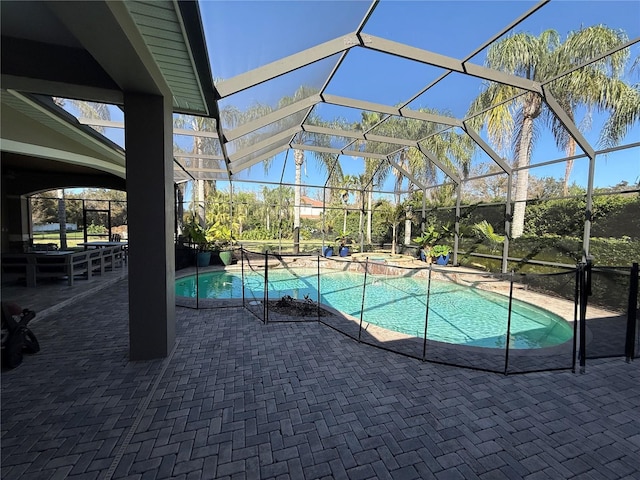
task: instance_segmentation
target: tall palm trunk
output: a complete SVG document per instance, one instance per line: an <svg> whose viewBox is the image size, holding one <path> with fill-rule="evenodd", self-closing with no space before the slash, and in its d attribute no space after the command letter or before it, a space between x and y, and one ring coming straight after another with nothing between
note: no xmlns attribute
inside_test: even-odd
<svg viewBox="0 0 640 480"><path fill-rule="evenodd" d="M563 182L563 195L566 196L568 195L568 187L569 179L572 169L574 162L573 158L572 160L567 160ZM569 139L567 148L566 152L568 157L574 157L576 150L576 144L575 140L571 137Z"/></svg>
<svg viewBox="0 0 640 480"><path fill-rule="evenodd" d="M394 254L396 253L396 243L397 225L399 224L393 223L392 226L392 246L391 253Z"/></svg>
<svg viewBox="0 0 640 480"><path fill-rule="evenodd" d="M199 224L204 227L206 223L205 214L205 181L201 179L196 179L196 185L197 193L196 198L197 204L196 208ZM194 152L199 155L203 153L202 139L199 137L194 137ZM198 165L200 169L204 168L204 159L199 158L198 161ZM198 130L197 126L194 122L194 130Z"/></svg>
<svg viewBox="0 0 640 480"><path fill-rule="evenodd" d="M345 234L346 232L347 213L347 208L345 204L344 213L343 222L343 226L342 233Z"/></svg>
<svg viewBox="0 0 640 480"><path fill-rule="evenodd" d="M300 225L301 181L301 168L304 162L304 151L300 150L294 150L295 174L294 206L294 230L293 234L294 238L293 253L298 255L300 246Z"/></svg>
<svg viewBox="0 0 640 480"><path fill-rule="evenodd" d="M184 212L184 191L183 193L184 184L180 184L176 186L177 206L177 220L178 234L182 234L183 230Z"/></svg>
<svg viewBox="0 0 640 480"><path fill-rule="evenodd" d="M366 239L368 244L372 244L372 216L373 212L372 210L373 198L373 194L372 190L368 190L368 196L367 219L367 235Z"/></svg>
<svg viewBox="0 0 640 480"><path fill-rule="evenodd" d="M511 234L511 238L517 238L523 235L526 204L526 200L528 195L528 187L529 169L518 170L517 175L514 198L513 219ZM527 116L523 119L522 134L518 151L518 156L517 163L518 167L525 167L529 165L529 152L533 134L533 117Z"/></svg>

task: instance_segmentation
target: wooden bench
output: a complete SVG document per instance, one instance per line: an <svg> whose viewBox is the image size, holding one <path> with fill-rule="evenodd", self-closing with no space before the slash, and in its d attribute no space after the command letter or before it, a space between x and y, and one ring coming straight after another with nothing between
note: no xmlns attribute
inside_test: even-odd
<svg viewBox="0 0 640 480"><path fill-rule="evenodd" d="M28 287L36 287L37 279L66 277L69 285L73 285L74 277L81 275L91 278L91 270L88 252L66 252L58 251L43 253L3 254L2 259L2 274L3 280L8 278L17 279L24 278Z"/></svg>
<svg viewBox="0 0 640 480"><path fill-rule="evenodd" d="M2 255L2 281L24 279L28 287L36 287L37 279L66 277L69 285L73 285L75 277L82 276L88 279L97 274L103 274L108 270L122 267L125 260L125 253L122 246L112 246L103 248L99 248L76 252L61 251L49 252L38 252L7 254Z"/></svg>
<svg viewBox="0 0 640 480"><path fill-rule="evenodd" d="M28 278L32 276L34 271L28 257L24 254L4 254L2 257L2 281L12 281L24 279L26 283L35 282L35 278Z"/></svg>

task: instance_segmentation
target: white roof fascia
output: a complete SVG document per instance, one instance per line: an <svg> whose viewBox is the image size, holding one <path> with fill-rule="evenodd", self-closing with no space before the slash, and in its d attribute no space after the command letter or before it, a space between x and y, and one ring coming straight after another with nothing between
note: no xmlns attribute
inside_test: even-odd
<svg viewBox="0 0 640 480"><path fill-rule="evenodd" d="M77 118L78 122L84 125L101 127L106 128L113 128L124 129L125 125L123 121L116 121L81 117L83 118ZM173 128L173 135L180 135L209 138L218 138L217 132L191 130L189 129Z"/></svg>
<svg viewBox="0 0 640 480"><path fill-rule="evenodd" d="M117 176L121 178L126 178L125 166L112 163L101 159L64 150L6 139L0 139L2 146L2 151L10 152L40 158L53 159L65 163L87 167L109 173Z"/></svg>

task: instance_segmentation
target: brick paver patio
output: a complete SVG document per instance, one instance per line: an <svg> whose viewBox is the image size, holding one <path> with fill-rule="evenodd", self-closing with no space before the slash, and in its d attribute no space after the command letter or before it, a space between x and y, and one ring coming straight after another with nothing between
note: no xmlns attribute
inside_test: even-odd
<svg viewBox="0 0 640 480"><path fill-rule="evenodd" d="M177 309L178 339L170 356L162 361L128 362L127 280L121 281L35 321L32 327L41 343L41 353L27 357L20 368L2 373L2 479L156 479L246 478L313 479L317 478L560 479L636 479L640 477L640 364L617 359L590 361L585 375L560 372L507 376L425 363L358 343L318 323L288 323L264 325L240 307L206 310Z"/></svg>

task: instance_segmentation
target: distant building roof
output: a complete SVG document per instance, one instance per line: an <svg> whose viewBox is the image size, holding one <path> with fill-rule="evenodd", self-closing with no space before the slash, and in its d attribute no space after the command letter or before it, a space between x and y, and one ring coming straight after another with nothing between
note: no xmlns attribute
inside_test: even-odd
<svg viewBox="0 0 640 480"><path fill-rule="evenodd" d="M323 202L315 199L313 199L307 196L301 196L301 205L306 205L314 207L322 208L323 206Z"/></svg>

